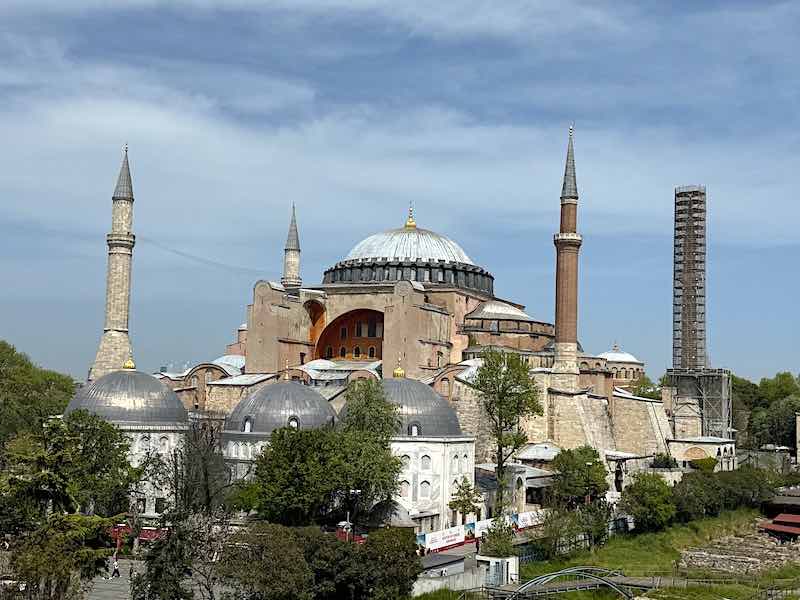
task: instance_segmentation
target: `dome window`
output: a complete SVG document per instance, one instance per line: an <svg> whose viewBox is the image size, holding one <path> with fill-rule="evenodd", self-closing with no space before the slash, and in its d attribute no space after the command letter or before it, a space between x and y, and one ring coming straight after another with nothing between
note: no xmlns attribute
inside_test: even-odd
<svg viewBox="0 0 800 600"><path fill-rule="evenodd" d="M421 427L419 423L413 422L415 423L410 423L408 426L408 435L415 437L421 435Z"/></svg>
<svg viewBox="0 0 800 600"><path fill-rule="evenodd" d="M288 426L293 429L298 429L299 427L299 421L298 417L294 416L290 416L288 420Z"/></svg>
<svg viewBox="0 0 800 600"><path fill-rule="evenodd" d="M242 431L246 433L250 433L252 430L252 420L250 417L246 417L243 422Z"/></svg>

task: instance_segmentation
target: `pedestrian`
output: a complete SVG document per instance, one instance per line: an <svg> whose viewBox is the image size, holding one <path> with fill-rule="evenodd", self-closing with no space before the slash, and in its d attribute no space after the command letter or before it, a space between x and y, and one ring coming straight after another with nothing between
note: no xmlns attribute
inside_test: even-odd
<svg viewBox="0 0 800 600"><path fill-rule="evenodd" d="M114 558L113 563L113 571L111 577L114 578L118 578L120 577L119 564L116 558Z"/></svg>

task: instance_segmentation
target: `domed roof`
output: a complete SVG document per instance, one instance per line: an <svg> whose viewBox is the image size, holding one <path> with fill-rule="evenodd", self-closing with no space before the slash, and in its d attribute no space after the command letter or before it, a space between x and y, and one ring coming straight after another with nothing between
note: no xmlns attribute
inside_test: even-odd
<svg viewBox="0 0 800 600"><path fill-rule="evenodd" d="M440 260L473 265L474 263L460 246L449 238L426 229L408 226L371 235L354 246L344 260L365 259L413 260L436 261Z"/></svg>
<svg viewBox="0 0 800 600"><path fill-rule="evenodd" d="M335 412L325 398L312 388L301 383L286 381L265 386L248 395L239 402L226 420L225 427L226 432L260 433L267 436L277 429L288 426L291 419L296 419L297 425L300 429L312 429L333 423ZM249 419L249 432L245 425L246 419Z"/></svg>
<svg viewBox="0 0 800 600"><path fill-rule="evenodd" d="M110 422L148 424L153 423L166 424L187 422L188 418L186 409L173 391L158 379L146 373L130 369L124 369L109 373L99 378L86 387L78 390L64 411L65 415L77 410L83 409Z"/></svg>
<svg viewBox="0 0 800 600"><path fill-rule="evenodd" d="M398 414L401 425L401 435L410 435L412 425L417 425L417 435L425 437L463 436L456 413L446 400L438 394L428 385L416 380L405 378L382 379L382 384L387 398L390 402L398 406Z"/></svg>
<svg viewBox="0 0 800 600"><path fill-rule="evenodd" d="M609 362L626 363L631 363L644 364L640 360L633 355L629 353L622 351L617 344L614 344L611 351L604 352L598 355L599 357L604 359Z"/></svg>

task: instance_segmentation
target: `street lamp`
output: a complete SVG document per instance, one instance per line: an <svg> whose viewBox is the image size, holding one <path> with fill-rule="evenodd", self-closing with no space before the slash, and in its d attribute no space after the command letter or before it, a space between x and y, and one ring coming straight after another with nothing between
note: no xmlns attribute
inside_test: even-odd
<svg viewBox="0 0 800 600"><path fill-rule="evenodd" d="M585 504L588 506L591 502L591 489L590 468L594 465L596 461L588 461L585 463L586 467L586 487Z"/></svg>

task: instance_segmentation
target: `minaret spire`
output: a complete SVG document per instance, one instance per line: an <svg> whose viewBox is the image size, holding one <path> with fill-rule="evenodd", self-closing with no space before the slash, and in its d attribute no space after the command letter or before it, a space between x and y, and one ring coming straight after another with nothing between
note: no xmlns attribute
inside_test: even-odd
<svg viewBox="0 0 800 600"><path fill-rule="evenodd" d="M299 288L302 283L302 279L300 275L300 247L299 236L296 219L296 210L293 202L290 223L284 250L283 275L280 282L287 288Z"/></svg>
<svg viewBox="0 0 800 600"><path fill-rule="evenodd" d="M556 248L556 293L555 354L553 370L555 388L573 392L578 390L579 382L577 325L578 311L578 283L579 251L583 239L577 232L577 220L578 194L575 175L574 148L574 127L570 126L563 184L562 185L560 231L553 237Z"/></svg>
<svg viewBox="0 0 800 600"><path fill-rule="evenodd" d="M128 148L126 143L123 152L123 158L112 199L112 221L111 232L107 235L108 259L104 330L94 362L89 374L89 382L107 373L124 368L130 360L132 353L128 330L129 322L132 254L135 243L135 237L132 231L133 204L134 200L128 156Z"/></svg>

